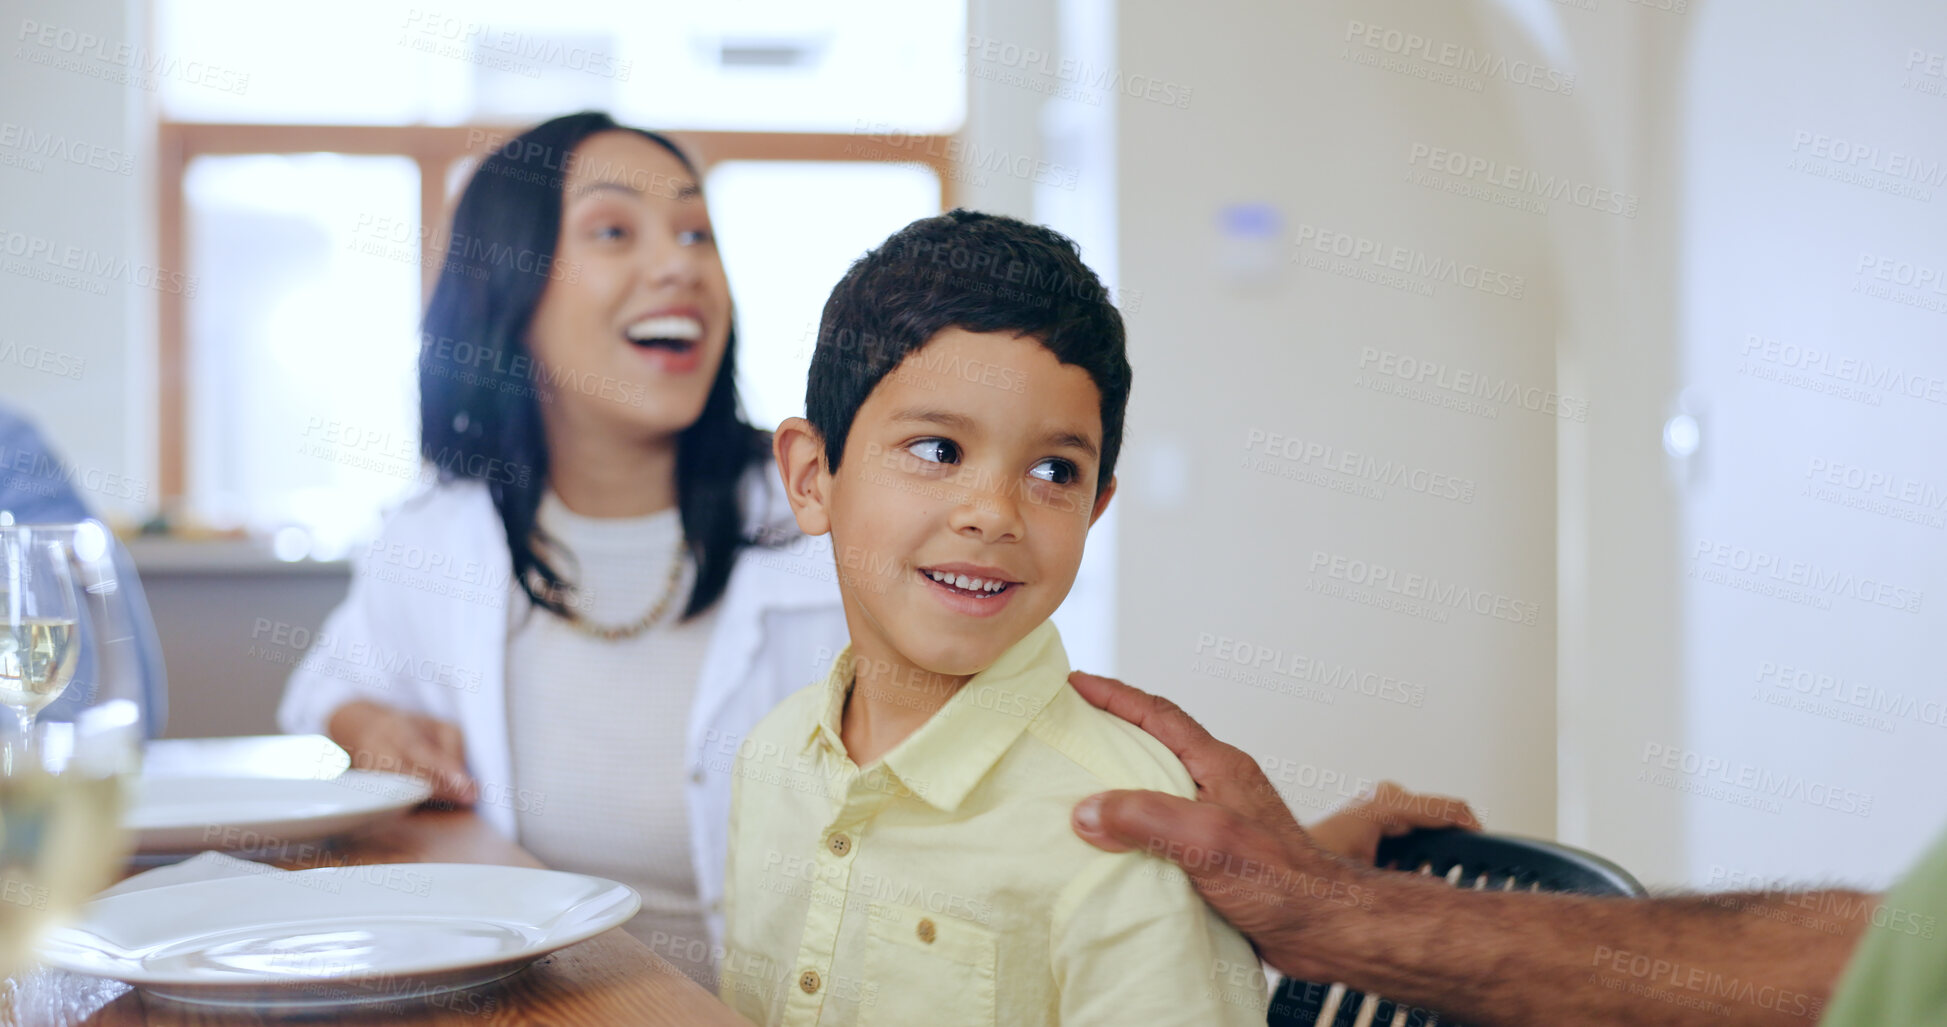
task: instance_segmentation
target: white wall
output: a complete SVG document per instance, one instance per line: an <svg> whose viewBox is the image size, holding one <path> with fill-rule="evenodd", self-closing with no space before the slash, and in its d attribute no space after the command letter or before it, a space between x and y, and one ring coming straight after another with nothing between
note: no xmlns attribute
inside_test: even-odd
<svg viewBox="0 0 1947 1027"><path fill-rule="evenodd" d="M1683 378L1703 416L1702 445L1682 501L1685 618L1686 766L1660 770L1663 779L1705 786L1687 797L1686 874L1700 883L1840 876L1874 886L1888 884L1940 832L1947 808L1939 783L1947 734L1947 683L1939 659L1947 581L1947 352L1947 57L1947 7L1926 0L1850 5L1719 0L1699 11L1687 52L1692 93L1680 151L1688 189L1681 253ZM1769 556L1777 570L1741 569Z"/></svg>
<svg viewBox="0 0 1947 1027"><path fill-rule="evenodd" d="M1743 345L1754 332L1924 379L1947 377L1937 349L1947 285L1905 289L1933 308L1861 292L1863 253L1946 277L1947 76L1919 71L1947 38L1947 9L1917 0L1843 9L1810 4L1505 3L1217 4L1190 18L1154 4L1123 8L1119 70L1194 87L1187 110L1125 98L1120 118L1123 283L1148 292L1135 338L1138 378L1123 515L1121 661L1126 674L1182 701L1221 734L1294 775L1388 776L1475 799L1494 828L1552 834L1612 857L1652 884L1728 887L1781 879L1887 883L1939 829L1938 744L1947 704L1938 669L1941 530L1923 517L1947 515L1947 472L1939 471L1940 403L1885 391L1870 403L1765 378ZM1442 286L1433 298L1290 266L1248 285L1222 265L1249 256L1217 228L1218 210L1235 201L1266 203L1282 216L1281 244L1314 225L1526 274L1519 304ZM1367 345L1545 382L1588 407L1586 419L1470 419L1361 388L1352 355ZM1533 633L1472 616L1433 624L1320 596L1312 555L1322 550L1493 589L1543 605ZM1213 677L1197 658L1205 634L1395 675L1427 686L1423 711L1341 694L1329 705ZM1255 429L1476 479L1475 504L1443 504L1401 489L1362 499L1317 463L1271 467L1310 478L1284 481L1240 464ZM1627 217L1556 198L1544 215L1427 189L1405 178L1416 142L1626 196ZM1920 596L1917 612L1841 597L1825 610L1694 577L1707 539ZM1804 494L1813 460L1888 473L1934 497L1862 510ZM1845 160L1821 160L1799 133L1835 136L1899 164L1924 198L1833 179ZM1804 697L1763 667L1787 665L1866 687L1813 709L1773 703ZM1496 61L1532 60L1576 75L1573 93L1517 88ZM1665 453L1665 421L1686 410L1702 419L1703 449L1686 462ZM1437 79L1441 53L1478 65L1479 90ZM1292 789L1302 815L1337 798L1328 788ZM1464 162L1462 177L1482 195L1507 194Z"/></svg>
<svg viewBox="0 0 1947 1027"><path fill-rule="evenodd" d="M141 0L77 5L50 0L17 0L7 5L5 56L0 61L0 312L0 396L40 422L75 469L82 495L100 514L140 515L157 497L152 436L155 262L147 122L153 96L139 72L99 56L148 43ZM133 84L102 77L127 74Z"/></svg>
<svg viewBox="0 0 1947 1027"><path fill-rule="evenodd" d="M1418 399L1395 395L1397 360L1439 363L1452 384L1463 373L1553 390L1559 297L1550 240L1561 231L1599 231L1606 216L1560 205L1540 216L1406 181L1440 147L1520 165L1528 155L1516 123L1521 110L1563 103L1563 97L1491 79L1480 93L1361 63L1386 58L1384 27L1512 59L1534 56L1519 40L1488 39L1462 5L1333 2L1277 5L1233 0L1200 5L1128 4L1121 7L1117 68L1126 83L1161 82L1152 95L1119 97L1121 282L1144 296L1131 338L1136 380L1122 480L1120 666L1128 679L1171 696L1266 764L1304 819L1344 802L1362 780L1395 777L1413 788L1466 795L1497 829L1553 835L1556 793L1556 416L1482 398L1477 413L1451 408L1458 394L1434 386ZM1408 288L1341 276L1311 243L1328 231L1374 242L1385 262L1396 250L1511 275L1490 280L1519 298L1438 281L1407 274ZM1421 601L1435 619L1333 596L1370 564L1394 568L1391 588L1424 595L1430 579L1484 595L1483 612ZM1235 203L1268 207L1281 223L1257 244L1223 229L1222 211ZM1356 477L1333 469L1347 458L1408 467L1408 479L1360 494ZM1363 682L1402 681L1377 698L1307 677L1308 666ZM1442 498L1409 487L1421 473L1459 482L1472 501ZM1299 440L1292 460L1265 451L1270 435ZM1379 45L1368 47L1351 22L1382 26ZM1358 273L1381 270L1359 253Z"/></svg>
<svg viewBox="0 0 1947 1027"><path fill-rule="evenodd" d="M1677 239L1684 211L1679 118L1687 96L1682 61L1688 18L1644 4L1603 4L1593 11L1563 5L1509 2L1496 31L1541 41L1577 69L1575 94L1561 103L1521 107L1521 130L1541 169L1625 192L1637 198L1634 217L1551 218L1550 246L1560 290L1556 372L1560 391L1589 400L1587 420L1560 424L1556 508L1559 637L1557 659L1559 838L1613 858L1650 884L1685 884L1685 800L1683 794L1637 781L1645 744L1683 737L1684 728L1679 511L1659 433L1679 390Z"/></svg>

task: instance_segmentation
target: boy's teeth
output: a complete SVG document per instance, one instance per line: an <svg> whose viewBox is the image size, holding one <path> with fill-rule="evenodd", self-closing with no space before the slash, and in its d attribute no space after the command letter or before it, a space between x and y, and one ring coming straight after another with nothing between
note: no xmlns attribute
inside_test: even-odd
<svg viewBox="0 0 1947 1027"><path fill-rule="evenodd" d="M629 326L626 333L630 339L638 341L661 338L694 341L702 336L702 325L697 319L687 316L669 315L647 317Z"/></svg>
<svg viewBox="0 0 1947 1027"><path fill-rule="evenodd" d="M928 575L936 581L970 591L981 591L991 593L1000 591L1006 587L1006 583L1002 581L975 578L938 571L927 571Z"/></svg>

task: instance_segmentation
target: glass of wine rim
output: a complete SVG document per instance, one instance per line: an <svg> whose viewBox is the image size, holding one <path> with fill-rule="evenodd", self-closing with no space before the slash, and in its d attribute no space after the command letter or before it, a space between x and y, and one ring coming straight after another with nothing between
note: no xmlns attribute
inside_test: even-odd
<svg viewBox="0 0 1947 1027"><path fill-rule="evenodd" d="M44 526L0 524L0 704L13 709L26 740L33 741L36 715L62 695L74 677L79 658L82 602L74 572L76 525Z"/></svg>

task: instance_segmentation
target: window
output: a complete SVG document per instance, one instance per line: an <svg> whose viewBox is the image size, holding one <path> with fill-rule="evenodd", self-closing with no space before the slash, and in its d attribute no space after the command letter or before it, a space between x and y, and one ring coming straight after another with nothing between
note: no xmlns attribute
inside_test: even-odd
<svg viewBox="0 0 1947 1027"><path fill-rule="evenodd" d="M156 0L157 51L201 70L159 82L160 264L187 268L200 282L196 295L159 297L161 490L195 521L307 539L286 554L339 557L376 529L381 509L418 481L415 362L419 308L444 244L447 208L494 135L570 110L604 108L624 122L670 130L700 162L739 309L741 384L752 421L767 427L800 410L810 337L825 294L850 261L898 226L952 203L945 139L964 119L964 0L862 0L811 6L754 0L721 11L694 4L657 10L606 0L563 6L496 1L437 8L342 0L324 20L233 0Z"/></svg>
<svg viewBox="0 0 1947 1027"><path fill-rule="evenodd" d="M940 178L930 169L896 164L851 162L731 161L716 165L705 184L734 296L742 298L737 313L740 353L740 392L752 422L766 428L803 413L805 388L817 323L829 291L855 258L910 221L939 211ZM773 244L785 238L793 242L787 249Z"/></svg>

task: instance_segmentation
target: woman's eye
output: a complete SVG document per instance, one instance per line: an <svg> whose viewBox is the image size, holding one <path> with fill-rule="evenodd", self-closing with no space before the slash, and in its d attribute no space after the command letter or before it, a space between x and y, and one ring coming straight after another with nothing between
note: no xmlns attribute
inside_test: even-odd
<svg viewBox="0 0 1947 1027"><path fill-rule="evenodd" d="M1064 485L1073 483L1079 476L1079 471L1071 462L1057 458L1049 458L1038 463L1030 470L1030 474L1054 484Z"/></svg>
<svg viewBox="0 0 1947 1027"><path fill-rule="evenodd" d="M597 240L608 241L621 239L627 236L627 229L622 226L610 224L601 226L595 229L594 236Z"/></svg>
<svg viewBox="0 0 1947 1027"><path fill-rule="evenodd" d="M956 444L949 440L934 438L919 440L906 447L908 452L924 461L932 463L950 463L957 462L959 450Z"/></svg>
<svg viewBox="0 0 1947 1027"><path fill-rule="evenodd" d="M678 233L678 240L681 245L688 246L701 245L714 241L713 233L707 229L700 229Z"/></svg>

